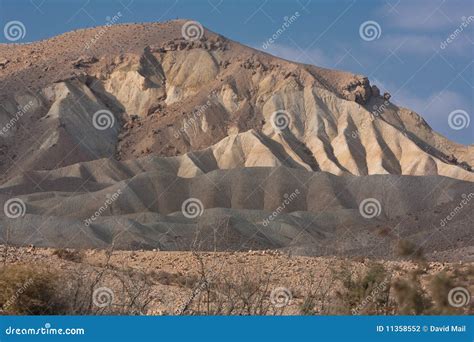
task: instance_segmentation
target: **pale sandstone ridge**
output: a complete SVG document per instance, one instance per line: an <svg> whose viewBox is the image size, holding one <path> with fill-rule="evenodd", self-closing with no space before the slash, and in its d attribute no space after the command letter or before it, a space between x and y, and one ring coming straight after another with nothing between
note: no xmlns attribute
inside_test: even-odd
<svg viewBox="0 0 474 342"><path fill-rule="evenodd" d="M15 163L25 169L48 169L93 159L116 156L124 160L150 154L171 156L207 148L213 149L222 168L242 166L271 166L281 163L316 171L326 171L337 174L369 175L374 174L439 175L472 181L473 147L458 145L433 132L419 115L386 101L365 77L289 62L246 47L206 30L201 40L192 42L181 37L182 20L165 23L111 26L89 49L85 48L100 28L75 31L37 43L21 45L0 45L0 53L9 61L0 72L3 88L0 122L7 123L15 116L18 107L23 107L30 97L35 105L22 115L20 123L0 136L2 147L1 153L15 158ZM111 129L99 131L92 126L92 115L99 109L108 109L115 115L115 124ZM272 122L272 113L283 109L288 115L289 127L281 131L276 130ZM7 159L2 168L7 174L14 164Z"/></svg>

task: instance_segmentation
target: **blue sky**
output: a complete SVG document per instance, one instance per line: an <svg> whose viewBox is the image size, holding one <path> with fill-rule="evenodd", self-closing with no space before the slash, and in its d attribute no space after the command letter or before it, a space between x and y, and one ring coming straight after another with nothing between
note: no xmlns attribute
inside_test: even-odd
<svg viewBox="0 0 474 342"><path fill-rule="evenodd" d="M56 0L0 0L0 19L1 29L0 42L9 43L2 30L9 21L20 21L25 26L26 34L19 42L27 42L47 38L73 29L104 25L107 17L112 17L121 11L120 23L164 21L179 18L190 18L198 21L208 28L227 37L253 47L263 49L263 44L275 34L277 38L265 51L287 59L367 75L371 82L390 92L394 103L411 108L423 116L434 129L453 140L465 144L474 144L474 122L470 122L474 115L474 2L470 0L435 0L339 1L293 0L281 1L249 0L245 1L211 0L172 0L168 1L122 0L99 1L77 0L62 1ZM453 129L448 118L453 111L462 111L464 120L460 129ZM367 21L375 21L375 36L360 34L360 26ZM287 19L298 12L298 17L281 33L277 33Z"/></svg>

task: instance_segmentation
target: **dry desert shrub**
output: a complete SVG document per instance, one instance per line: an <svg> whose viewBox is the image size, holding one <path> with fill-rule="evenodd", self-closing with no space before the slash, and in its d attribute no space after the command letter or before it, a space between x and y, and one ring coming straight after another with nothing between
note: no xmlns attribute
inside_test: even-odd
<svg viewBox="0 0 474 342"><path fill-rule="evenodd" d="M396 279L392 284L394 296L397 303L397 313L404 315L419 315L424 313L430 308L431 304L421 284L420 275L420 271L416 270L409 273L408 277L400 278Z"/></svg>
<svg viewBox="0 0 474 342"><path fill-rule="evenodd" d="M60 289L57 275L52 273L47 270L25 265L8 265L0 268L0 297L1 313L9 315L39 315L62 314L66 312L67 303L59 294L58 290Z"/></svg>
<svg viewBox="0 0 474 342"><path fill-rule="evenodd" d="M286 304L281 306L272 304L270 297L272 289L270 285L270 274L264 275L243 268L236 272L215 273L208 268L201 254L196 252L193 254L198 263L200 278L197 282L191 294L181 308L177 308L176 314L187 315L280 315L284 313Z"/></svg>
<svg viewBox="0 0 474 342"><path fill-rule="evenodd" d="M407 259L412 259L416 261L420 261L424 260L424 256L423 249L412 242L407 240L398 240L394 247L394 251L397 256Z"/></svg>
<svg viewBox="0 0 474 342"><path fill-rule="evenodd" d="M106 314L115 315L142 315L147 313L150 303L155 299L152 295L152 289L154 282L150 274L129 268L125 266L119 267L112 267L110 262L113 252L112 248L105 252L105 259L100 267L77 267L72 271L68 273L68 278L67 285L63 287L63 291L68 294L69 299L68 314L93 315L102 315Z"/></svg>
<svg viewBox="0 0 474 342"><path fill-rule="evenodd" d="M155 298L152 294L153 281L147 273L124 267L119 269L111 269L110 262L111 251L106 254L106 260L103 267L92 267L80 263L75 253L59 254L77 265L66 271L51 270L47 267L29 266L17 264L10 264L0 268L0 297L1 313L12 315L95 315L109 314L120 315L131 315L146 314L151 301Z"/></svg>
<svg viewBox="0 0 474 342"><path fill-rule="evenodd" d="M64 249L58 249L54 250L53 255L57 256L59 258L64 260L69 261L80 263L83 259L83 255L80 250Z"/></svg>
<svg viewBox="0 0 474 342"><path fill-rule="evenodd" d="M348 268L343 268L336 276L340 281L343 289L336 291L337 298L341 300L341 305L337 313L348 314L387 314L390 310L391 305L389 296L391 284L391 276L382 264L376 263L371 263L363 274L356 274Z"/></svg>
<svg viewBox="0 0 474 342"><path fill-rule="evenodd" d="M182 287L191 288L195 287L199 280L199 277L192 275L184 275L180 273L172 273L165 271L161 270L157 271L154 270L150 272L151 278L155 281L163 285L168 285L166 286L174 285Z"/></svg>

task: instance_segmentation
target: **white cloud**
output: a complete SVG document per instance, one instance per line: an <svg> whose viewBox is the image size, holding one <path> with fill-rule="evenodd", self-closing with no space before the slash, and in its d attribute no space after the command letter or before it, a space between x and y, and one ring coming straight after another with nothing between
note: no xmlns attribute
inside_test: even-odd
<svg viewBox="0 0 474 342"><path fill-rule="evenodd" d="M389 50L394 51L398 54L406 53L419 54L432 54L437 48L439 51L439 47L441 40L436 38L425 35L387 35L372 45L376 49L389 52Z"/></svg>
<svg viewBox="0 0 474 342"><path fill-rule="evenodd" d="M449 2L445 0L413 0L409 1L392 1L386 4L377 10L376 14L390 26L405 29L420 31L434 31L451 27L458 25L463 16L467 17L472 14L472 4L470 1L456 0L450 0Z"/></svg>
<svg viewBox="0 0 474 342"><path fill-rule="evenodd" d="M472 138L473 134L472 130L455 131L449 128L448 121L448 117L451 112L458 109L462 109L469 113L472 109L472 105L468 99L457 93L449 90L445 90L440 92L435 92L425 97L419 96L407 90L403 89L397 91L398 87L392 84L382 82L375 79L370 82L377 85L383 93L386 91L392 94L397 93L391 100L396 105L407 108L414 111L424 118L434 130L443 134L452 140L464 143L472 143Z"/></svg>
<svg viewBox="0 0 474 342"><path fill-rule="evenodd" d="M472 44L468 38L468 32L465 32L465 35L461 34L449 44L444 43L444 49L441 48L441 45L449 35L444 36L419 34L394 34L385 36L369 46L377 50L385 52L393 51L403 59L403 54L408 54L424 56L430 56L436 51L445 54L461 56L465 56L468 49L472 49Z"/></svg>
<svg viewBox="0 0 474 342"><path fill-rule="evenodd" d="M447 91L432 94L426 98L421 98L409 93L401 91L398 95L400 104L413 110L424 117L430 125L439 127L443 126L447 126L447 120L449 113L457 109L469 110L470 106L469 102L459 94L451 91L445 90Z"/></svg>

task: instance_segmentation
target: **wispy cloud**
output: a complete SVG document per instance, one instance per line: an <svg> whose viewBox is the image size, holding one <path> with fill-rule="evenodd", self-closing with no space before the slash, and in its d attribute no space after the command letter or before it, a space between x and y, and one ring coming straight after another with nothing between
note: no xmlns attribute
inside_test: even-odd
<svg viewBox="0 0 474 342"><path fill-rule="evenodd" d="M458 93L450 90L446 90L432 93L424 97L417 94L407 89L402 89L397 92L397 96L391 99L397 105L414 111L423 117L434 130L448 136L452 136L456 133L456 141L468 144L472 144L472 131L465 130L455 132L449 127L448 120L448 116L452 111L460 109L469 112L472 107L470 100ZM375 82L382 92L393 92L397 87L393 84L377 80Z"/></svg>
<svg viewBox="0 0 474 342"><path fill-rule="evenodd" d="M451 40L449 44L446 44L446 40L451 34L441 35L415 34L392 34L386 35L381 39L369 45L369 47L380 52L387 52L392 51L398 55L402 56L405 54L422 56L431 55L437 51L446 55L457 56L465 56L467 51L473 48L473 44L469 36L469 32L461 33L455 38Z"/></svg>
<svg viewBox="0 0 474 342"><path fill-rule="evenodd" d="M457 24L462 19L460 17L472 15L473 8L471 1L455 0L427 0L405 1L394 1L392 0L376 10L377 16L384 19L384 22L391 27L420 31L437 31L451 27Z"/></svg>

